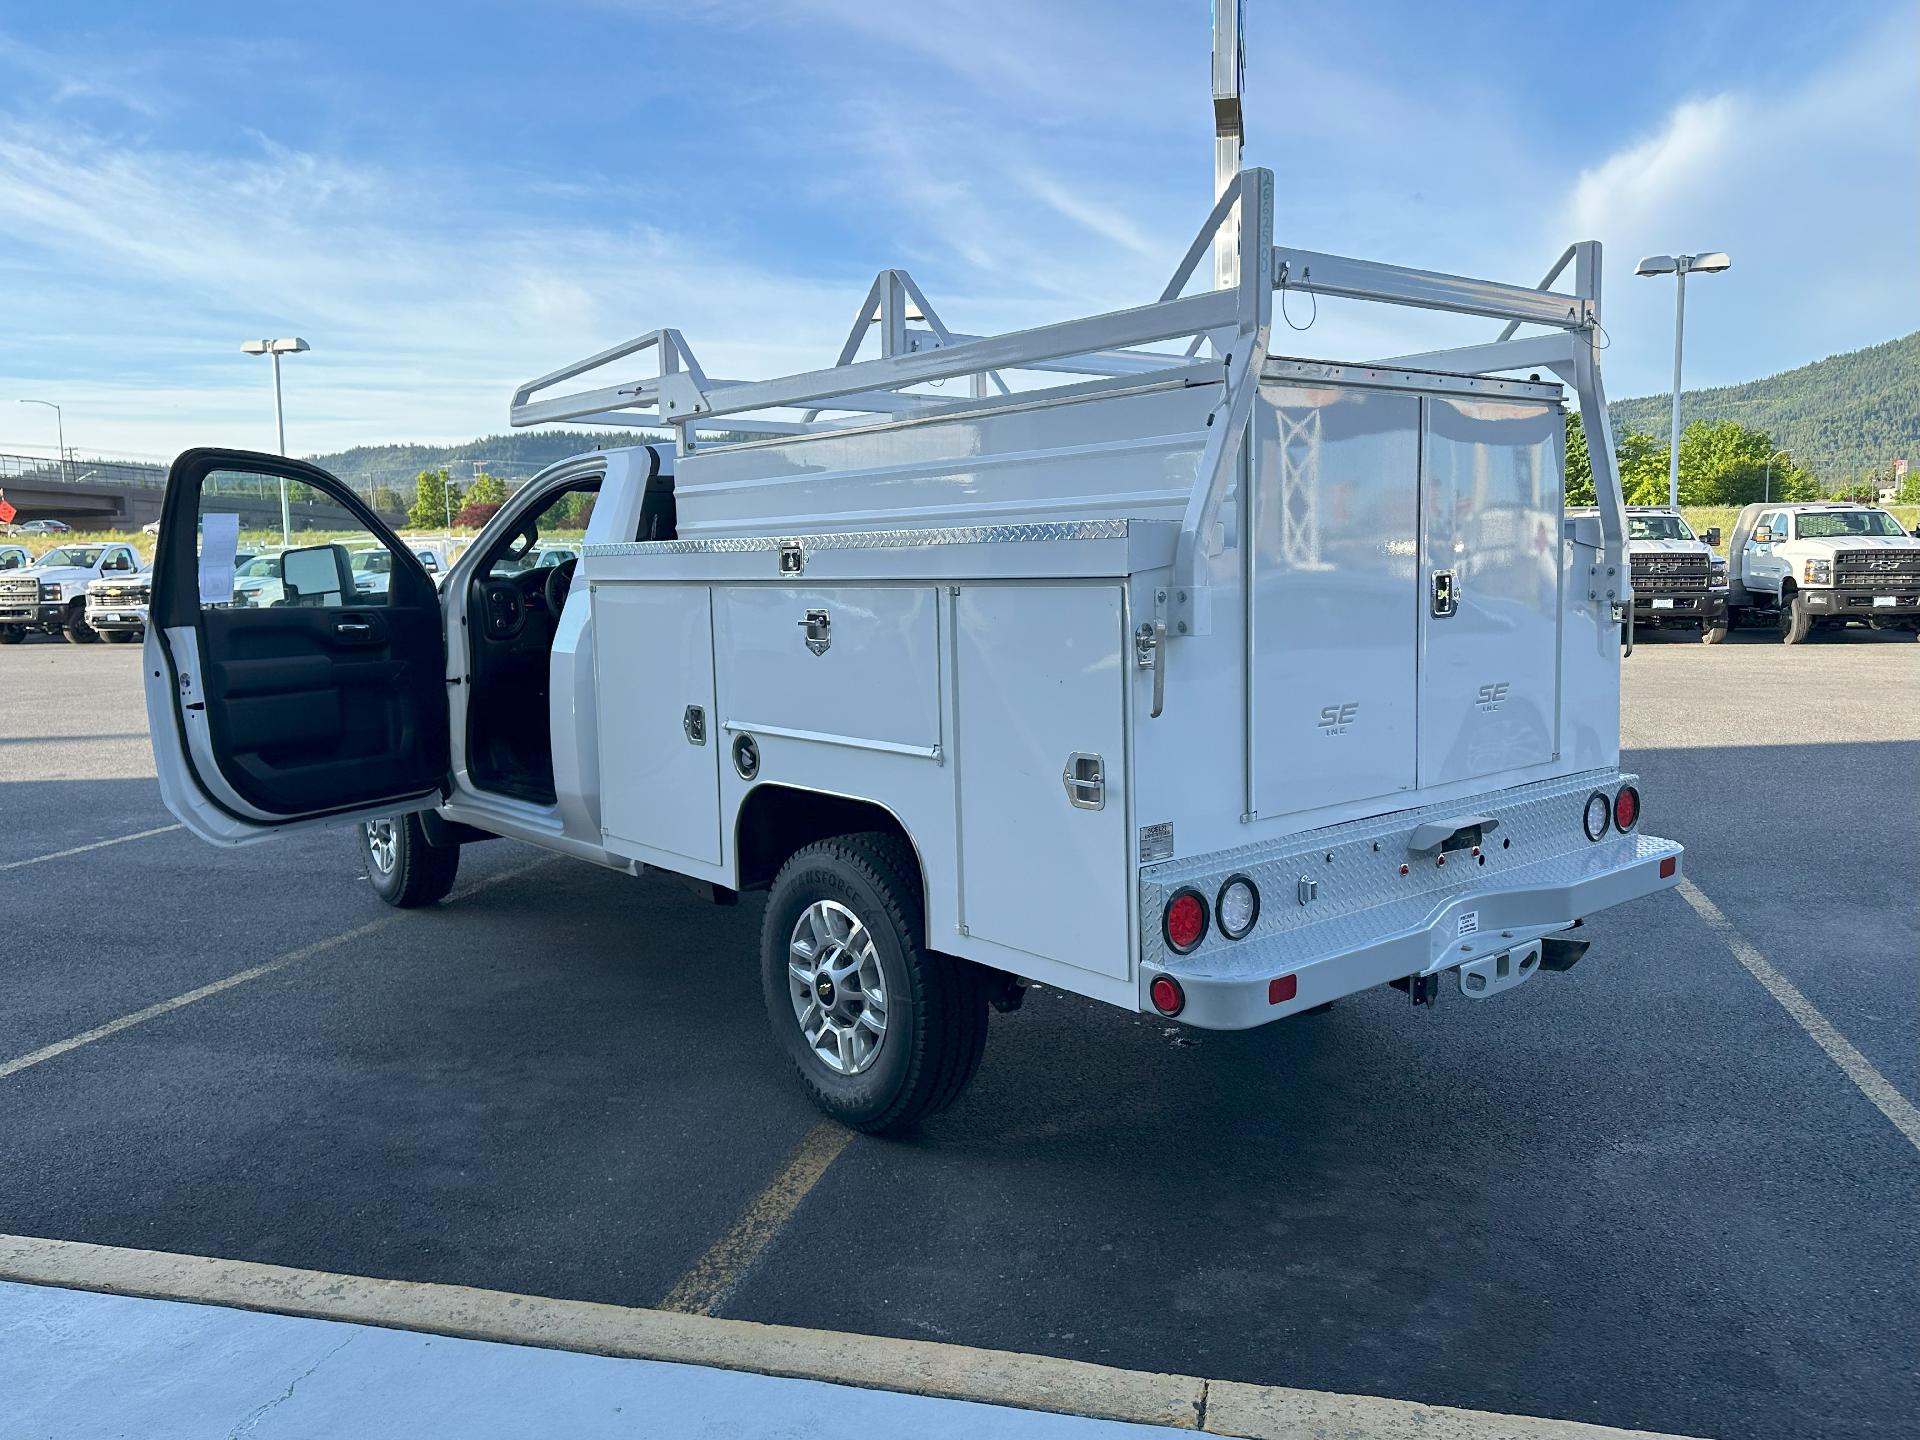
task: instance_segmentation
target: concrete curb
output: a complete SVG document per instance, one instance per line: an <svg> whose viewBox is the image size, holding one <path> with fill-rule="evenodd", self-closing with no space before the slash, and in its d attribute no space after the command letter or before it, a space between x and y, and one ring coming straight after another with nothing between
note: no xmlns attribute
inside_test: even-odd
<svg viewBox="0 0 1920 1440"><path fill-rule="evenodd" d="M0 1280L214 1305L616 1357L674 1362L1265 1440L1618 1440L1650 1434L1572 1422L1496 1415L1365 1396L1350 1396L1139 1371L1037 1355L774 1325L440 1284L340 1275L274 1265L0 1234Z"/></svg>

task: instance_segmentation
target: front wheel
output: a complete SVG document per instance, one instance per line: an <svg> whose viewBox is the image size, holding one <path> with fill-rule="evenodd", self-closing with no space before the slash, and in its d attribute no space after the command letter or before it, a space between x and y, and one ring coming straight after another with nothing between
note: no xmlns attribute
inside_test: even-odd
<svg viewBox="0 0 1920 1440"><path fill-rule="evenodd" d="M438 902L450 892L456 877L460 854L458 845L438 845L429 840L418 813L371 820L359 827L359 844L365 872L381 900L397 908L418 908Z"/></svg>
<svg viewBox="0 0 1920 1440"><path fill-rule="evenodd" d="M69 607L63 629L65 637L69 643L78 644L94 643L100 636L86 622L84 612L84 602L76 601Z"/></svg>
<svg viewBox="0 0 1920 1440"><path fill-rule="evenodd" d="M26 633L25 626L10 624L0 626L0 644L10 645L22 643Z"/></svg>
<svg viewBox="0 0 1920 1440"><path fill-rule="evenodd" d="M1779 613L1780 638L1783 644L1792 645L1804 642L1812 630L1814 618L1800 595L1782 596Z"/></svg>
<svg viewBox="0 0 1920 1440"><path fill-rule="evenodd" d="M844 1125L869 1133L899 1132L951 1105L971 1081L983 1052L987 1023L987 987L977 965L924 947L924 908L917 866L910 848L895 835L868 833L837 837L805 847L787 860L772 884L762 928L763 994L774 1035L821 1109Z"/></svg>

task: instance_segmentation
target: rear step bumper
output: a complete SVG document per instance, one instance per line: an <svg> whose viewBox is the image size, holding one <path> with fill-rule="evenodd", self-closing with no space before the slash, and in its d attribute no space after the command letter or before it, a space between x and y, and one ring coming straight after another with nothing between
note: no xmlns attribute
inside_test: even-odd
<svg viewBox="0 0 1920 1440"><path fill-rule="evenodd" d="M1167 974L1179 981L1186 1000L1178 1020L1203 1029L1248 1029L1363 990L1418 975L1433 976L1481 961L1515 955L1515 982L1543 968L1540 941L1603 909L1678 885L1682 846L1658 837L1633 834L1506 872L1501 885L1462 892L1414 920L1400 904L1326 923L1351 935L1370 918L1388 933L1349 948L1328 950L1333 935L1316 935L1323 925L1209 955L1209 964L1189 970L1173 955L1158 966L1142 968L1141 1009L1152 1011L1148 988L1156 975ZM1291 975L1295 981L1291 998L1273 1004L1274 982ZM1524 971L1518 969L1519 956L1534 955ZM1675 861L1668 876L1661 875L1662 861Z"/></svg>
<svg viewBox="0 0 1920 1440"><path fill-rule="evenodd" d="M1657 836L1613 830L1598 842L1585 839L1581 814L1595 792L1611 797L1634 777L1606 770L1530 785L1455 805L1434 805L1224 853L1162 863L1142 871L1140 900L1144 939L1139 976L1139 1008L1152 1013L1152 982L1162 975L1176 979L1185 998L1178 1019L1202 1028L1248 1029L1378 985L1467 968L1459 987L1469 998L1488 998L1544 970L1565 969L1574 957L1565 945L1541 945L1588 915L1679 883L1682 846ZM1168 900L1182 890L1196 891L1209 906L1209 923L1201 943L1186 955L1173 952L1159 923ZM1262 895L1254 924L1243 940L1228 939L1212 914L1222 884L1230 875L1251 879ZM1477 823L1464 834L1469 848L1433 849L1433 836L1464 816ZM1423 998L1434 992L1432 983L1416 987Z"/></svg>

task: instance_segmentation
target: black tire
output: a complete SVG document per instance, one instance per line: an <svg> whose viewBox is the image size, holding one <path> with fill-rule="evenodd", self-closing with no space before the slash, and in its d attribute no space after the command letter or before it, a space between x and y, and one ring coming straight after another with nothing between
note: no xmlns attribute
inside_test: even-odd
<svg viewBox="0 0 1920 1440"><path fill-rule="evenodd" d="M917 864L909 846L896 835L865 832L821 841L797 851L780 870L771 887L762 929L763 994L775 1038L821 1110L847 1127L873 1134L900 1132L953 1104L976 1073L987 1037L988 997L983 972L971 962L932 951L924 946L924 906ZM869 939L886 998L885 1027L872 1054L852 1073L839 1072L814 1050L802 1028L788 965L797 929L816 904L831 904L851 913ZM801 991L808 1003L818 1005L823 986ZM866 1004L849 996L841 1004Z"/></svg>
<svg viewBox="0 0 1920 1440"><path fill-rule="evenodd" d="M17 625L5 625L0 627L0 644L10 645L22 643L26 634L25 627Z"/></svg>
<svg viewBox="0 0 1920 1440"><path fill-rule="evenodd" d="M444 899L455 883L460 855L459 845L436 845L428 839L418 813L365 823L356 830L363 867L377 895L395 908L420 908Z"/></svg>
<svg viewBox="0 0 1920 1440"><path fill-rule="evenodd" d="M74 644L84 644L93 643L99 639L99 634L86 623L84 616L84 601L76 601L69 607L63 629L63 634L68 642Z"/></svg>
<svg viewBox="0 0 1920 1440"><path fill-rule="evenodd" d="M124 630L115 630L113 631L96 631L100 638L108 643L116 644L129 642L136 638L135 632Z"/></svg>
<svg viewBox="0 0 1920 1440"><path fill-rule="evenodd" d="M1701 643L1709 645L1722 644L1727 638L1729 631L1729 625L1726 621L1718 625L1703 624L1701 632Z"/></svg>
<svg viewBox="0 0 1920 1440"><path fill-rule="evenodd" d="M1782 644L1793 645L1804 642L1812 631L1814 618L1801 596L1796 594L1781 596L1779 612L1779 632Z"/></svg>

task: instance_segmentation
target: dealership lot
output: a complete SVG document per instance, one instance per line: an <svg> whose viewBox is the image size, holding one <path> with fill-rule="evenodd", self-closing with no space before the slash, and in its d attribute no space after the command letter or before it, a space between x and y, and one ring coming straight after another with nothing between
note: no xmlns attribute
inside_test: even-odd
<svg viewBox="0 0 1920 1440"><path fill-rule="evenodd" d="M371 894L346 836L324 835L221 854L175 830L152 782L136 649L34 642L0 651L0 1232L641 1306L674 1305L745 1319L1019 1350L1119 1365L1699 1435L1904 1434L1920 1409L1910 1342L1920 1322L1910 1234L1920 1150L1862 1088L1862 1074L1920 1101L1914 958L1920 951L1920 644L1862 631L1786 650L1758 632L1715 646L1648 636L1625 666L1627 765L1642 774L1650 829L1685 842L1694 894L1665 894L1595 919L1589 959L1484 1006L1447 991L1431 1014L1389 989L1247 1035L1200 1033L1043 991L994 1024L980 1083L912 1142L852 1139L820 1123L767 1037L754 958L758 902L714 910L666 878L626 879L501 841L470 848L454 899L431 913L388 912ZM1850 1074L1703 914L1702 901L1860 1057ZM65 1043L261 966L265 972L79 1044Z"/></svg>

